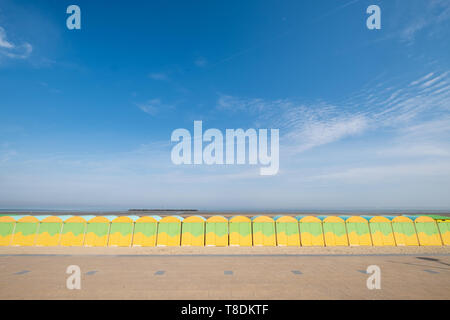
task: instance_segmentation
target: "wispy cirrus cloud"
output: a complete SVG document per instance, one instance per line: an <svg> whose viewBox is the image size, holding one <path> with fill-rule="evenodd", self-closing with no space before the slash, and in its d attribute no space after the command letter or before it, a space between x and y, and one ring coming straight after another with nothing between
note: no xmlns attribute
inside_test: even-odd
<svg viewBox="0 0 450 320"><path fill-rule="evenodd" d="M449 73L450 72L446 72L442 74L427 81L421 84L421 88L426 88L430 87L434 84L438 83L441 80L445 78L446 78ZM445 84L448 82L443 82L440 84Z"/></svg>
<svg viewBox="0 0 450 320"><path fill-rule="evenodd" d="M3 48L10 49L14 48L14 45L8 41L6 39L6 34L5 30L1 27L0 28L0 47Z"/></svg>
<svg viewBox="0 0 450 320"><path fill-rule="evenodd" d="M21 44L16 44L8 40L6 32L4 28L0 26L0 56L13 59L25 59L29 57L32 52L33 48L31 44L25 42Z"/></svg>
<svg viewBox="0 0 450 320"><path fill-rule="evenodd" d="M414 86L428 79L434 75L434 74L435 73L431 72L417 80L414 81L410 83L410 86Z"/></svg>
<svg viewBox="0 0 450 320"><path fill-rule="evenodd" d="M333 117L321 120L314 120L302 121L301 125L300 123L293 125L285 136L291 146L291 150L297 152L302 152L315 147L335 142L347 137L359 134L365 131L368 127L368 119L360 115L352 116Z"/></svg>
<svg viewBox="0 0 450 320"><path fill-rule="evenodd" d="M150 99L143 103L137 103L136 106L142 111L152 116L155 116L166 110L175 108L173 107L175 106L163 103L160 98L156 98L154 99Z"/></svg>
<svg viewBox="0 0 450 320"><path fill-rule="evenodd" d="M397 28L399 30L395 35L404 42L411 44L415 41L416 36L421 32L426 31L431 35L439 34L441 30L445 30L445 26L442 26L443 23L450 21L450 2L445 0L431 0L427 1L418 1L410 2L406 7L403 1L397 1L397 6L402 8L402 17L396 17L396 23L402 23L402 25Z"/></svg>
<svg viewBox="0 0 450 320"><path fill-rule="evenodd" d="M161 81L169 81L170 79L168 74L166 73L161 72L159 73L151 73L148 75L151 79Z"/></svg>
<svg viewBox="0 0 450 320"><path fill-rule="evenodd" d="M216 111L223 112L240 113L244 112L253 117L255 124L281 129L283 142L294 152L303 152L315 147L328 144L372 130L373 131L388 129L395 132L399 136L418 134L425 140L440 140L444 137L436 136L437 132L442 133L445 128L450 128L448 121L442 115L450 109L449 71L446 72L430 72L413 81L407 81L403 84L389 85L389 83L379 83L364 89L345 99L331 103L324 102L304 103L291 99L268 100L260 98L242 98L224 94L219 94L216 105ZM430 130L434 130L435 136L426 136Z"/></svg>
<svg viewBox="0 0 450 320"><path fill-rule="evenodd" d="M205 67L208 63L209 62L205 59L207 58L202 57L198 57L194 62L197 67Z"/></svg>
<svg viewBox="0 0 450 320"><path fill-rule="evenodd" d="M363 114L343 112L337 107L333 105L322 103L302 104L290 99L282 99L270 101L258 98L251 99L234 97L229 95L220 95L218 99L216 109L220 111L239 112L247 112L255 117L255 123L261 126L266 126L281 129L283 142L290 147L291 151L300 152L322 145L334 142L349 136L359 134L368 128L368 120Z"/></svg>
<svg viewBox="0 0 450 320"><path fill-rule="evenodd" d="M158 113L161 103L159 99L153 99L143 103L137 104L138 108L144 112L152 116L154 116Z"/></svg>

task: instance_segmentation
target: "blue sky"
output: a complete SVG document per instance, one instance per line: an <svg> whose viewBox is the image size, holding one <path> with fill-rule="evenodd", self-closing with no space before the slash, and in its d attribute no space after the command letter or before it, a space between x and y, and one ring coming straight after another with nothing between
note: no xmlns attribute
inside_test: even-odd
<svg viewBox="0 0 450 320"><path fill-rule="evenodd" d="M380 1L376 0L258 1L0 1L0 208L187 208L232 210L359 209L450 209L450 2L443 0ZM204 128L280 128L280 170L276 176L259 176L259 166L175 166L170 159L172 131L178 128L193 130L193 120L202 120ZM380 5L382 15L382 30L368 30L366 8L372 4ZM81 30L67 30L66 9L72 3L81 7Z"/></svg>

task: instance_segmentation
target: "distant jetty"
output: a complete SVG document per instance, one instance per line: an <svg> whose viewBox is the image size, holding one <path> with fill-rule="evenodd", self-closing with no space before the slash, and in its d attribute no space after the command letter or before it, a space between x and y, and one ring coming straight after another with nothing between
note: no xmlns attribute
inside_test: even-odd
<svg viewBox="0 0 450 320"><path fill-rule="evenodd" d="M179 211L188 212L198 212L198 209L130 209L127 211L132 212L181 212Z"/></svg>

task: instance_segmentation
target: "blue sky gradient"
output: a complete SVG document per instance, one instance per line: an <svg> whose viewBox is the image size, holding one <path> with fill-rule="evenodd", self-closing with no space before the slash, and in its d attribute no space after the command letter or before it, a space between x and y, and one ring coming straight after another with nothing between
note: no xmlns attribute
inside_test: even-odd
<svg viewBox="0 0 450 320"><path fill-rule="evenodd" d="M18 1L0 0L0 208L110 209L119 208L191 208L219 210L271 210L367 208L450 209L450 2L443 0L380 1L350 0L284 1ZM259 166L175 166L170 159L172 131L178 128L193 130L193 120L202 120L204 128L280 128L280 171L275 177L259 176ZM66 25L66 7L75 3L81 7L81 30L67 30ZM372 4L380 5L382 12L382 30L368 30L366 8Z"/></svg>

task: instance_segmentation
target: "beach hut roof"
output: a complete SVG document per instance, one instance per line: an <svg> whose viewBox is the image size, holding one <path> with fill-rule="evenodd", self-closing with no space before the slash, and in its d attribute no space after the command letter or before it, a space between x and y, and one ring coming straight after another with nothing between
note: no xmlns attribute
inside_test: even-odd
<svg viewBox="0 0 450 320"><path fill-rule="evenodd" d="M90 223L106 223L112 221L105 216L95 216L88 221Z"/></svg>
<svg viewBox="0 0 450 320"><path fill-rule="evenodd" d="M63 221L66 223L85 223L88 221L84 218L87 216L73 216Z"/></svg>
<svg viewBox="0 0 450 320"><path fill-rule="evenodd" d="M277 216L273 219L277 222L293 222L297 223L298 221L295 217L291 216Z"/></svg>
<svg viewBox="0 0 450 320"><path fill-rule="evenodd" d="M363 217L359 216L352 216L347 219L346 220L347 223L368 223L368 220Z"/></svg>
<svg viewBox="0 0 450 320"><path fill-rule="evenodd" d="M47 216L47 217L41 220L41 222L48 223L52 222L52 223L56 222L57 223L63 222L63 220L58 216Z"/></svg>
<svg viewBox="0 0 450 320"><path fill-rule="evenodd" d="M218 215L214 216L212 216L207 219L206 222L228 222L228 219L226 217Z"/></svg>
<svg viewBox="0 0 450 320"><path fill-rule="evenodd" d="M330 223L344 223L345 221L341 218L337 216L327 216L324 220L323 218L323 222Z"/></svg>
<svg viewBox="0 0 450 320"><path fill-rule="evenodd" d="M251 219L245 216L237 215L239 216L235 216L231 217L229 221L232 222L250 222L251 220Z"/></svg>
<svg viewBox="0 0 450 320"><path fill-rule="evenodd" d="M39 222L39 219L35 218L37 217L31 216L27 215L29 216L24 216L16 221L21 222Z"/></svg>
<svg viewBox="0 0 450 320"><path fill-rule="evenodd" d="M183 223L187 223L200 222L204 222L207 220L203 217L198 215L193 215L188 217L183 220Z"/></svg>
<svg viewBox="0 0 450 320"><path fill-rule="evenodd" d="M138 223L157 223L161 218L158 216L144 216L142 217L141 217L134 222ZM157 217L160 219L155 219L155 217Z"/></svg>
<svg viewBox="0 0 450 320"><path fill-rule="evenodd" d="M171 216L166 216L162 218L159 222L162 223L167 223L180 222L184 220L181 216L173 215Z"/></svg>
<svg viewBox="0 0 450 320"><path fill-rule="evenodd" d="M22 218L28 215L17 215L13 214L11 215L6 215L4 216L8 216L12 218L16 221L17 221Z"/></svg>
<svg viewBox="0 0 450 320"><path fill-rule="evenodd" d="M2 222L6 223L4 222L14 222L16 221L13 217L9 216L1 216L0 219L0 223Z"/></svg>
<svg viewBox="0 0 450 320"><path fill-rule="evenodd" d="M315 216L298 216L296 217L300 222L305 223L305 222L308 223L314 222L315 223L319 222L320 223L321 221L322 220Z"/></svg>
<svg viewBox="0 0 450 320"><path fill-rule="evenodd" d="M113 223L131 223L135 220L133 220L132 216L119 216L110 221Z"/></svg>
<svg viewBox="0 0 450 320"><path fill-rule="evenodd" d="M413 222L413 220L408 217L404 216L397 216L392 219L392 222Z"/></svg>
<svg viewBox="0 0 450 320"><path fill-rule="evenodd" d="M261 215L257 215L259 216L254 216L250 219L254 222L274 222L274 219L270 217Z"/></svg>
<svg viewBox="0 0 450 320"><path fill-rule="evenodd" d="M372 222L391 222L391 220L383 216L374 216L372 217L371 217L369 221Z"/></svg>
<svg viewBox="0 0 450 320"><path fill-rule="evenodd" d="M418 217L413 221L417 223L420 222L434 222L436 221L432 218L428 216L420 216Z"/></svg>

